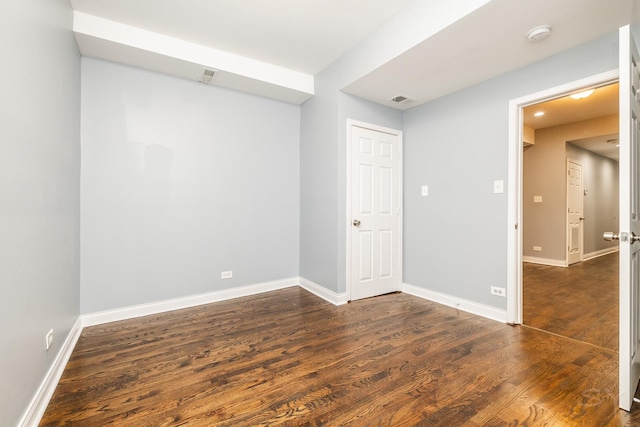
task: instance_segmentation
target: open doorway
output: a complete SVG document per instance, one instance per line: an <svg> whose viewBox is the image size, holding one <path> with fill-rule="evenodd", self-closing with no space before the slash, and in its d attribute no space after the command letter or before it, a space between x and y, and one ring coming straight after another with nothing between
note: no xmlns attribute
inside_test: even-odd
<svg viewBox="0 0 640 427"><path fill-rule="evenodd" d="M522 321L525 325L613 350L618 350L618 246L616 242L607 242L602 239L603 232L618 228L618 211L618 84L614 83L590 89L581 96L565 96L527 106L523 110L522 195Z"/></svg>

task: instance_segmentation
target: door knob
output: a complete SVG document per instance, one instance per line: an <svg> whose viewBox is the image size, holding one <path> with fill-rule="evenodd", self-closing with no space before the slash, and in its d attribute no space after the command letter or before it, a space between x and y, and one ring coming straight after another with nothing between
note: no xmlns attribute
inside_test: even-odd
<svg viewBox="0 0 640 427"><path fill-rule="evenodd" d="M605 232L603 235L604 240L609 241L616 240L620 240L623 242L627 242L625 241L630 240L630 244L634 244L636 241L640 241L640 236L635 234L634 232L631 232L630 235L628 233L624 233L616 234L612 232Z"/></svg>
<svg viewBox="0 0 640 427"><path fill-rule="evenodd" d="M353 221L353 225L357 227L360 226L361 222L360 221L356 219L356 220Z"/></svg>
<svg viewBox="0 0 640 427"><path fill-rule="evenodd" d="M586 219L584 217L580 217L579 219L580 221L584 221Z"/></svg>

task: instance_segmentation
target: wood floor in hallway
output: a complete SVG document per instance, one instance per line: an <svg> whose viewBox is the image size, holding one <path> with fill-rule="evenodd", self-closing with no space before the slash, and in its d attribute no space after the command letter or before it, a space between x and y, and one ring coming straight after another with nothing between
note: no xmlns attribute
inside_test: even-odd
<svg viewBox="0 0 640 427"><path fill-rule="evenodd" d="M618 299L619 293L618 280L618 268L619 256L617 252L569 266L565 268L527 263L523 264L523 324L616 351L618 350Z"/></svg>
<svg viewBox="0 0 640 427"><path fill-rule="evenodd" d="M510 426L611 426L640 425L640 408L635 403L631 414L617 409L617 356L615 352L525 327L513 327L402 293L361 300L337 307L296 287L273 292L88 328L84 330L40 425L116 426L307 426Z"/></svg>

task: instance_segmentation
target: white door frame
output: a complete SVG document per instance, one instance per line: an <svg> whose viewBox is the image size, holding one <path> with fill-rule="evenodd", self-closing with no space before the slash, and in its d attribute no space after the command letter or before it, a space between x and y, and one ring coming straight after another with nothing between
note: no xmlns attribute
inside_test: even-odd
<svg viewBox="0 0 640 427"><path fill-rule="evenodd" d="M569 169L569 163L573 163L580 166L581 175L580 178L581 202L581 207L580 211L582 217L584 214L584 175L583 164L581 161L567 157L566 162L567 172ZM571 236L570 221L569 222L570 215L567 207L565 226L566 243L567 249L565 257L566 265L569 266L569 248ZM584 220L580 220L579 225L579 237L578 248L580 257L579 262L582 262L584 255ZM569 190L569 180L568 175L565 175L566 201L566 206L568 207L570 203L569 198L570 197Z"/></svg>
<svg viewBox="0 0 640 427"><path fill-rule="evenodd" d="M585 89L603 86L617 82L620 70L616 69L514 99L509 102L509 128L508 181L507 194L508 198L507 245L507 322L511 324L522 324L522 230L522 159L523 155L522 144L523 138L522 134L523 124L522 111L524 107L554 99Z"/></svg>
<svg viewBox="0 0 640 427"><path fill-rule="evenodd" d="M358 127L389 134L397 136L399 153L398 162L398 177L397 188L399 200L398 203L398 268L398 291L402 291L403 278L402 274L403 270L403 257L402 253L403 243L403 148L402 131L372 124L351 119L347 119L347 123L346 148L347 152L346 161L347 165L346 184L346 214L345 218L346 230L346 290L349 302L351 299L351 266L352 240L350 231L352 218L352 210L351 196L352 192L351 173L352 148L351 131L353 127Z"/></svg>

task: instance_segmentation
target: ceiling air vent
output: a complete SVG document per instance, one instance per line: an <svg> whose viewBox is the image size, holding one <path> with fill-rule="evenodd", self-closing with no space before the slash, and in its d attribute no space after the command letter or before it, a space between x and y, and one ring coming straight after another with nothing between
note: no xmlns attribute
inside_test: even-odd
<svg viewBox="0 0 640 427"><path fill-rule="evenodd" d="M218 72L218 70L203 67L201 76L200 81L207 84L211 83L214 79Z"/></svg>
<svg viewBox="0 0 640 427"><path fill-rule="evenodd" d="M391 101L398 103L400 103L407 100L408 98L404 96L400 95L397 96L391 99Z"/></svg>

